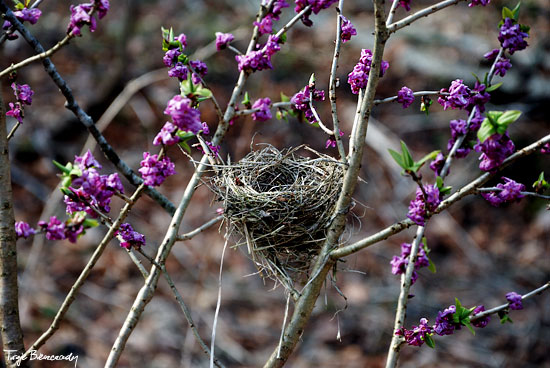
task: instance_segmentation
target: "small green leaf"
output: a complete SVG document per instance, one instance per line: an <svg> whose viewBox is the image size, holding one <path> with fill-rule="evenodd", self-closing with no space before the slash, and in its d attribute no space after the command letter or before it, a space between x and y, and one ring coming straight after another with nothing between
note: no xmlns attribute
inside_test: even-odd
<svg viewBox="0 0 550 368"><path fill-rule="evenodd" d="M413 166L413 171L416 172L429 160L433 160L440 152L440 150L435 150L437 151L432 151L432 152L426 155L418 161L415 162Z"/></svg>
<svg viewBox="0 0 550 368"><path fill-rule="evenodd" d="M498 127L497 130L501 127L504 127L506 131L506 129L509 125L518 120L521 115L521 111L515 110L510 110L503 113L496 119L496 123ZM504 132L500 133L499 131L499 134L503 134Z"/></svg>
<svg viewBox="0 0 550 368"><path fill-rule="evenodd" d="M400 141L401 145L402 153L403 160L406 166L405 170L410 169L413 167L414 163L414 161L407 146L404 141Z"/></svg>
<svg viewBox="0 0 550 368"><path fill-rule="evenodd" d="M473 335L475 336L475 330L473 328L469 319L465 319L462 324L466 326Z"/></svg>
<svg viewBox="0 0 550 368"><path fill-rule="evenodd" d="M496 131L495 127L491 123L489 118L485 118L482 123L477 133L477 136L480 142L482 143L491 136L496 133Z"/></svg>
<svg viewBox="0 0 550 368"><path fill-rule="evenodd" d="M52 163L61 171L65 174L69 174L70 173L72 169L72 164L70 163L65 164L67 165L63 165L55 160L52 160Z"/></svg>
<svg viewBox="0 0 550 368"><path fill-rule="evenodd" d="M512 319L509 316L507 310L503 311L499 311L498 314L498 315L500 319L500 323L502 324L509 323L513 323Z"/></svg>
<svg viewBox="0 0 550 368"><path fill-rule="evenodd" d="M433 273L435 274L437 272L436 267L432 260L428 257L429 264L428 266L428 270Z"/></svg>
<svg viewBox="0 0 550 368"><path fill-rule="evenodd" d="M73 193L69 188L68 190L68 186L62 186L60 189L61 192L65 195L69 196L69 197L73 195Z"/></svg>
<svg viewBox="0 0 550 368"><path fill-rule="evenodd" d="M514 19L514 15L513 11L506 7L503 7L502 12L502 18L504 21L507 17L508 18Z"/></svg>
<svg viewBox="0 0 550 368"><path fill-rule="evenodd" d="M308 84L311 85L315 85L315 80L316 82L315 76L315 75L316 74L312 73L309 80Z"/></svg>
<svg viewBox="0 0 550 368"><path fill-rule="evenodd" d="M389 152L392 157L396 162L398 165L404 169L406 169L406 165L404 163L402 156L397 152L391 149L388 149Z"/></svg>
<svg viewBox="0 0 550 368"><path fill-rule="evenodd" d="M181 142L179 142L178 145L183 148L186 152L190 154L191 152L191 148L187 142L185 141Z"/></svg>
<svg viewBox="0 0 550 368"><path fill-rule="evenodd" d="M245 106L249 106L251 105L250 96L249 98L249 93L247 92L245 92L244 99L243 97L242 104Z"/></svg>
<svg viewBox="0 0 550 368"><path fill-rule="evenodd" d="M530 26L526 25L520 24L520 29L521 31L529 34L530 30Z"/></svg>
<svg viewBox="0 0 550 368"><path fill-rule="evenodd" d="M290 102L290 97L286 96L284 93L280 92L281 102Z"/></svg>
<svg viewBox="0 0 550 368"><path fill-rule="evenodd" d="M284 33L279 37L279 41L278 42L279 44L283 44L286 43L287 39L287 35L286 32Z"/></svg>
<svg viewBox="0 0 550 368"><path fill-rule="evenodd" d="M83 222L83 226L86 228L93 228L99 226L99 222L97 220L93 219L86 218Z"/></svg>
<svg viewBox="0 0 550 368"><path fill-rule="evenodd" d="M471 72L472 76L474 76L474 77L479 84L481 82L478 76L473 72ZM483 84L485 84L484 82Z"/></svg>
<svg viewBox="0 0 550 368"><path fill-rule="evenodd" d="M434 347L435 349L435 342L430 334L426 334L424 340L427 346L433 349Z"/></svg>
<svg viewBox="0 0 550 368"><path fill-rule="evenodd" d="M426 116L429 116L429 109L433 102L429 97L425 97L423 96L421 100L420 111L425 112Z"/></svg>
<svg viewBox="0 0 550 368"><path fill-rule="evenodd" d="M490 92L494 91L500 87L503 83L504 82L499 82L499 83L492 85L486 88L486 92Z"/></svg>
<svg viewBox="0 0 550 368"><path fill-rule="evenodd" d="M438 189L441 189L443 187L444 183L443 178L439 176L437 176L436 179L436 185Z"/></svg>
<svg viewBox="0 0 550 368"><path fill-rule="evenodd" d="M201 96L207 99L211 98L213 94L212 93L210 90L199 85L196 89L195 91L195 95Z"/></svg>
<svg viewBox="0 0 550 368"><path fill-rule="evenodd" d="M518 21L519 17L520 7L521 6L521 2L517 2L519 3L512 9L513 17L513 19L516 21Z"/></svg>

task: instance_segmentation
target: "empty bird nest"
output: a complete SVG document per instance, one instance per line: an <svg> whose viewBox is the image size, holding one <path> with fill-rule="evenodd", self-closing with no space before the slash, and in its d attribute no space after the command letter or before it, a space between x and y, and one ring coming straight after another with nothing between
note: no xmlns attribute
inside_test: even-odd
<svg viewBox="0 0 550 368"><path fill-rule="evenodd" d="M307 275L312 261L318 254L342 185L343 175L342 163L329 156L317 152L305 146L280 151L268 144L264 149L251 152L237 163L224 165L211 180L211 186L218 199L223 202L224 217L229 221L229 234L238 236L237 246L245 245L261 276L279 281L288 289L293 289L294 282ZM314 154L314 158L303 157L295 153L302 148Z"/></svg>

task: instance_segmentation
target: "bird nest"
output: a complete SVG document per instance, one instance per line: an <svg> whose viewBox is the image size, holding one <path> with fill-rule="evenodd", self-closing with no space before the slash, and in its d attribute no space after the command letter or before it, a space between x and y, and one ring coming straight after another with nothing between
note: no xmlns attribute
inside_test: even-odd
<svg viewBox="0 0 550 368"><path fill-rule="evenodd" d="M279 281L291 291L295 282L307 275L313 260L318 254L321 246L341 189L343 177L342 163L329 156L323 155L305 146L279 151L270 145L260 150L251 152L237 163L224 165L211 180L212 190L223 203L224 215L229 222L229 234L238 236L237 246L246 244L248 252L258 269L261 276ZM301 147L315 154L314 158L300 157L296 152Z"/></svg>

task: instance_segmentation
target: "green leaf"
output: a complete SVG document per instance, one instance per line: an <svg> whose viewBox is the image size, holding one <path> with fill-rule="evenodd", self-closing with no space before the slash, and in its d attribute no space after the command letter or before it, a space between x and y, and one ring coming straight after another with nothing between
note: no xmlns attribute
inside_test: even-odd
<svg viewBox="0 0 550 368"><path fill-rule="evenodd" d="M508 8L507 7L503 7L502 12L502 18L504 21L507 17L508 18L514 19L514 12Z"/></svg>
<svg viewBox="0 0 550 368"><path fill-rule="evenodd" d="M512 319L509 316L507 311L506 310L504 311L500 311L499 310L498 315L500 319L500 323L502 324L509 323L513 323Z"/></svg>
<svg viewBox="0 0 550 368"><path fill-rule="evenodd" d="M433 273L435 274L437 272L436 267L432 260L428 257L429 264L428 266L428 270Z"/></svg>
<svg viewBox="0 0 550 368"><path fill-rule="evenodd" d="M495 127L491 123L489 118L485 118L482 123L477 133L477 136L480 142L482 143L491 136L496 133L496 131Z"/></svg>
<svg viewBox="0 0 550 368"><path fill-rule="evenodd" d="M63 172L63 174L70 174L73 168L71 163L67 163L65 166L55 160L52 160L52 162L59 170Z"/></svg>
<svg viewBox="0 0 550 368"><path fill-rule="evenodd" d="M180 139L182 141L186 141L196 136L195 135L195 134L191 132L179 130L176 133L176 134Z"/></svg>
<svg viewBox="0 0 550 368"><path fill-rule="evenodd" d="M472 76L474 76L474 77L478 83L482 83L481 82L478 76L473 72L471 72ZM483 84L485 84L484 82Z"/></svg>
<svg viewBox="0 0 550 368"><path fill-rule="evenodd" d="M402 156L397 152L391 149L388 149L389 152L392 157L396 162L398 165L404 169L406 169L406 165L404 163Z"/></svg>
<svg viewBox="0 0 550 368"><path fill-rule="evenodd" d="M286 32L282 34L279 38L279 42L277 43L282 44L286 43L287 39L287 35Z"/></svg>
<svg viewBox="0 0 550 368"><path fill-rule="evenodd" d="M503 134L506 130L509 125L518 120L521 115L521 111L515 110L510 110L503 113L496 119L497 131L499 134ZM499 130L501 127L505 129L501 133Z"/></svg>
<svg viewBox="0 0 550 368"><path fill-rule="evenodd" d="M467 319L465 319L462 324L466 326L473 335L475 336L475 331L472 326L470 321L469 318Z"/></svg>
<svg viewBox="0 0 550 368"><path fill-rule="evenodd" d="M247 106L251 105L250 96L249 98L249 93L247 92L246 91L243 99L242 102L243 105Z"/></svg>
<svg viewBox="0 0 550 368"><path fill-rule="evenodd" d="M413 166L413 171L416 172L429 160L433 160L440 152L440 150L435 150L437 151L432 151L432 152L426 155L421 159L420 160L415 162Z"/></svg>
<svg viewBox="0 0 550 368"><path fill-rule="evenodd" d="M97 220L93 219L86 218L83 222L83 226L86 228L91 228L99 226L99 222Z"/></svg>
<svg viewBox="0 0 550 368"><path fill-rule="evenodd" d="M530 26L526 25L520 24L520 29L521 31L529 34L530 30Z"/></svg>
<svg viewBox="0 0 550 368"><path fill-rule="evenodd" d="M406 166L405 170L410 169L413 167L414 163L414 161L411 154L410 153L408 148L404 141L400 141L401 145L402 153L403 160Z"/></svg>
<svg viewBox="0 0 550 368"><path fill-rule="evenodd" d="M60 190L63 194L69 196L69 197L73 195L73 192L67 188L69 187L65 185L61 187ZM70 183L69 184L70 186Z"/></svg>
<svg viewBox="0 0 550 368"><path fill-rule="evenodd" d="M435 342L432 337L432 336L428 334L426 335L425 336L424 340L426 344L426 345L430 347L431 348L435 348Z"/></svg>
<svg viewBox="0 0 550 368"><path fill-rule="evenodd" d="M499 83L492 85L486 88L486 92L490 92L494 91L500 87L503 83L504 82L499 82Z"/></svg>
<svg viewBox="0 0 550 368"><path fill-rule="evenodd" d="M290 97L287 96L281 92L280 91L281 102L290 102Z"/></svg>
<svg viewBox="0 0 550 368"><path fill-rule="evenodd" d="M187 142L185 141L181 142L179 142L178 145L184 149L187 153L191 154L191 148Z"/></svg>
<svg viewBox="0 0 550 368"><path fill-rule="evenodd" d="M426 116L430 115L429 114L429 109L433 102L430 98L426 97L423 97L421 101L420 111L425 112Z"/></svg>
<svg viewBox="0 0 550 368"><path fill-rule="evenodd" d="M519 17L520 7L521 6L521 2L517 2L519 3L512 9L513 17L513 19L516 21L518 21Z"/></svg>
<svg viewBox="0 0 550 368"><path fill-rule="evenodd" d="M199 84L195 91L195 95L197 95L206 98L204 99L208 99L211 98L213 94L212 93L209 89L205 88L200 85Z"/></svg>

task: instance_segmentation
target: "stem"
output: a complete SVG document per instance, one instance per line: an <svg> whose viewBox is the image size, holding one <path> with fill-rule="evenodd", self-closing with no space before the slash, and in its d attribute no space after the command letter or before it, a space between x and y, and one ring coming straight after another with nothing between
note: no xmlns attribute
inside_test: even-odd
<svg viewBox="0 0 550 368"><path fill-rule="evenodd" d="M414 97L415 96L419 96L438 95L448 95L448 93L442 93L439 91L420 91L418 92L413 92ZM377 105L396 101L398 98L398 96L393 96L383 99L374 101L374 104Z"/></svg>
<svg viewBox="0 0 550 368"><path fill-rule="evenodd" d="M327 230L327 237L318 256L311 273L316 278L307 284L297 301L291 318L284 332L283 340L274 350L264 367L282 367L290 356L303 332L312 312L327 274L333 268L334 260L328 256L330 252L337 244L345 226L345 221L351 201L351 197L357 183L359 171L361 164L366 133L371 109L373 105L374 96L378 82L382 57L387 36L387 32L385 27L384 0L374 0L375 28L375 41L372 65L364 98L360 107L361 116L357 128L357 134L351 143L349 167L345 174L342 188L333 215L333 219L330 226Z"/></svg>
<svg viewBox="0 0 550 368"><path fill-rule="evenodd" d="M392 3L388 16L386 22L386 27L389 27L391 24L393 20L393 18L399 5L399 0L394 0Z"/></svg>
<svg viewBox="0 0 550 368"><path fill-rule="evenodd" d="M18 120L17 122L12 128L8 134L7 137L7 141L11 140L11 139L14 135L16 131L19 127L21 124Z"/></svg>
<svg viewBox="0 0 550 368"><path fill-rule="evenodd" d="M391 24L387 27L389 34L396 32L396 31L409 25L415 21L419 19L427 16L445 8L456 4L460 2L466 0L445 0L417 12L397 22Z"/></svg>
<svg viewBox="0 0 550 368"><path fill-rule="evenodd" d="M223 219L223 215L221 215L214 218L197 228L187 233L180 235L178 235L176 241L183 241L188 240L207 229L214 225Z"/></svg>
<svg viewBox="0 0 550 368"><path fill-rule="evenodd" d="M9 154L9 146L7 138L6 113L2 97L0 94L0 312L2 345L4 352L4 360L7 367L15 366L14 362L8 358L12 352L18 355L25 351L23 336L19 315L19 307L18 270L14 211L13 210L13 197L11 181ZM23 366L28 367L29 363L25 361Z"/></svg>
<svg viewBox="0 0 550 368"><path fill-rule="evenodd" d="M334 135L341 161L347 164L346 154L340 133L339 121L337 112L336 95L336 74L338 67L338 63L342 41L341 38L341 28L342 20L340 15L344 4L344 0L340 0L336 12L337 10L336 38L333 57L329 81L329 100L330 100L334 131Z"/></svg>

